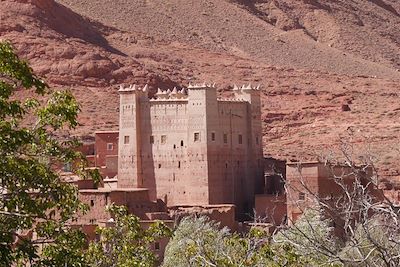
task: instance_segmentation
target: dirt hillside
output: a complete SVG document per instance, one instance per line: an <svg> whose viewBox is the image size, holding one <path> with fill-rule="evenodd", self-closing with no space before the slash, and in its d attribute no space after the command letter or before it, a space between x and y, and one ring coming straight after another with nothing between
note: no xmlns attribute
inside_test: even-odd
<svg viewBox="0 0 400 267"><path fill-rule="evenodd" d="M12 41L21 56L29 60L35 70L56 88L71 88L82 105L81 126L74 134L91 137L96 130L118 130L118 103L117 86L122 83L149 83L153 91L158 87L185 86L191 81L215 81L223 94L232 84L251 83L262 84L265 155L291 160L307 160L336 149L344 137L357 146L357 155L370 149L384 174L392 179L400 179L399 165L400 102L398 65L399 61L399 1L327 1L293 1L226 1L222 0L192 1L157 1L153 0L121 1L96 1L60 0L66 7L51 0L12 1L6 0L0 6L0 39ZM362 24L353 22L356 15L362 20Z"/></svg>
<svg viewBox="0 0 400 267"><path fill-rule="evenodd" d="M57 0L77 12L110 26L129 32L139 32L160 40L185 43L215 51L224 52L254 59L270 65L301 69L319 70L351 75L363 75L383 77L400 77L394 70L400 68L399 42L400 32L399 1L390 1L376 0L372 1L358 0L354 1L282 0L233 1L221 0L171 0L167 1L145 0L94 0L90 1L74 0Z"/></svg>

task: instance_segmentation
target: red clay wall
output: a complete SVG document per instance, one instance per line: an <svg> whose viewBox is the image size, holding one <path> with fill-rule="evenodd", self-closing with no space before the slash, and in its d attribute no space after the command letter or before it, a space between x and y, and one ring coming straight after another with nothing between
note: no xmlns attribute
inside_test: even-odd
<svg viewBox="0 0 400 267"><path fill-rule="evenodd" d="M286 193L281 195L255 195L255 209L257 217L265 218L268 222L279 225L286 220L287 212Z"/></svg>
<svg viewBox="0 0 400 267"><path fill-rule="evenodd" d="M95 135L95 152L96 156L95 161L96 166L106 166L106 161L107 157L112 156L118 156L118 132L116 131L112 131L108 132L96 132Z"/></svg>

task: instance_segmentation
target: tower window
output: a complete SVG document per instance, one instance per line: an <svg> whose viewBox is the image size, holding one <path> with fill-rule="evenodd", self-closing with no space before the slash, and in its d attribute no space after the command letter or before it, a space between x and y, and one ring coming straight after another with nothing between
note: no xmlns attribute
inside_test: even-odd
<svg viewBox="0 0 400 267"><path fill-rule="evenodd" d="M182 167L181 166L181 162L179 161L178 161L178 168Z"/></svg>
<svg viewBox="0 0 400 267"><path fill-rule="evenodd" d="M165 144L166 143L167 137L166 135L161 135L161 144Z"/></svg>
<svg viewBox="0 0 400 267"><path fill-rule="evenodd" d="M182 148L184 144L183 140L181 140L180 145Z"/></svg>
<svg viewBox="0 0 400 267"><path fill-rule="evenodd" d="M64 162L63 171L66 172L72 172L72 166L71 162L66 162L65 164Z"/></svg>
<svg viewBox="0 0 400 267"><path fill-rule="evenodd" d="M107 143L107 150L109 151L113 150L113 143Z"/></svg>
<svg viewBox="0 0 400 267"><path fill-rule="evenodd" d="M305 193L304 192L300 192L299 195L299 200L300 200L304 201L305 199Z"/></svg>
<svg viewBox="0 0 400 267"><path fill-rule="evenodd" d="M161 168L161 164L158 164L158 168Z"/></svg>
<svg viewBox="0 0 400 267"><path fill-rule="evenodd" d="M90 200L90 204L93 208L94 204L94 200Z"/></svg>
<svg viewBox="0 0 400 267"><path fill-rule="evenodd" d="M228 136L225 132L223 135L223 140L225 144L228 143Z"/></svg>
<svg viewBox="0 0 400 267"><path fill-rule="evenodd" d="M159 242L155 242L154 247L156 251L159 251L160 249L160 243Z"/></svg>
<svg viewBox="0 0 400 267"><path fill-rule="evenodd" d="M124 144L129 144L129 136L124 136Z"/></svg>
<svg viewBox="0 0 400 267"><path fill-rule="evenodd" d="M195 133L194 134L194 142L196 142L200 141L200 134L201 133L197 132Z"/></svg>
<svg viewBox="0 0 400 267"><path fill-rule="evenodd" d="M152 134L150 137L150 144L154 144L154 137Z"/></svg>
<svg viewBox="0 0 400 267"><path fill-rule="evenodd" d="M239 134L238 137L238 143L241 144L243 143L243 138L241 134Z"/></svg>
<svg viewBox="0 0 400 267"><path fill-rule="evenodd" d="M212 132L211 135L211 141L215 141L215 132Z"/></svg>

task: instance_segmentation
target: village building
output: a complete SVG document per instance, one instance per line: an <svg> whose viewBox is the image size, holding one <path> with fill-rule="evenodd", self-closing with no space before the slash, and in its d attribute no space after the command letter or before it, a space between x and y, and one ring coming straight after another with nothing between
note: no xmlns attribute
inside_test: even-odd
<svg viewBox="0 0 400 267"><path fill-rule="evenodd" d="M250 86L234 87L233 97L228 99L218 99L216 86L202 84L189 86L187 91L174 89L165 91L159 89L154 98L149 99L147 86L141 88L134 86L120 88L120 122L118 152L118 188L147 188L152 201L160 199L168 206L185 206L231 204L235 204L237 215L251 212L254 205L254 194L263 188L263 164L260 90Z"/></svg>
<svg viewBox="0 0 400 267"><path fill-rule="evenodd" d="M342 166L328 166L318 162L289 163L271 158L264 158L262 138L260 90L251 86L234 87L231 97L223 99L217 97L217 89L212 85L189 85L188 89L159 90L150 98L147 85L142 88L136 86L122 87L118 90L120 97L120 131L96 131L94 142L83 146L81 150L86 155L91 167L98 169L103 179L99 186L88 180L70 180L78 186L81 201L90 206L90 211L71 224L84 230L90 239L96 239L95 226L112 226L112 218L106 211L106 206L112 204L127 206L129 213L137 215L144 226L157 220L163 221L171 226L182 217L193 214L205 215L235 231L246 231L247 227L258 225L272 228L276 225L293 223L301 216L307 206L312 204L309 200L310 192L323 196L340 196L340 190L332 178L335 172L346 173L350 171ZM167 240L154 244L154 249L159 255L163 253ZM301 182L308 186L309 191L302 187Z"/></svg>

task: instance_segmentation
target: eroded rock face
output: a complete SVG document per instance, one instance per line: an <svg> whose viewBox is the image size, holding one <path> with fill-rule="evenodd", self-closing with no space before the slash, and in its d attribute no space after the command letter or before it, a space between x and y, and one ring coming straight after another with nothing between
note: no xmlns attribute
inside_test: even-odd
<svg viewBox="0 0 400 267"><path fill-rule="evenodd" d="M373 152L379 159L379 166L391 176L395 176L399 156L393 148L398 145L400 108L398 100L398 83L392 71L398 60L398 46L388 40L399 40L394 12L400 12L400 4L393 1L378 1L391 5L394 11L389 7L383 8L371 1L292 1L288 0L262 1L241 1L247 8L231 1L185 1L178 6L176 0L166 1L159 5L151 5L151 1L132 1L131 5L125 5L125 1L103 0L99 1L63 0L73 11L50 0L15 1L7 0L0 4L0 40L11 40L21 56L29 61L36 72L56 88L71 88L82 105L81 125L75 134L90 135L97 130L118 130L118 98L116 87L120 84L149 83L151 89L187 86L190 81L214 82L227 94L234 83L263 84L264 154L283 159L311 159L317 154L326 153L339 144L340 138L349 132L355 133L354 143L362 150L362 145L369 141ZM371 30L372 39L366 42L361 35L372 28L383 34L379 43ZM349 104L352 111L342 112L342 104ZM368 72L357 76L361 65ZM369 18L367 12L379 17L379 21ZM281 27L265 20L275 18ZM345 75L326 70L349 71ZM382 58L393 59L389 66ZM358 38L349 38L352 34Z"/></svg>

